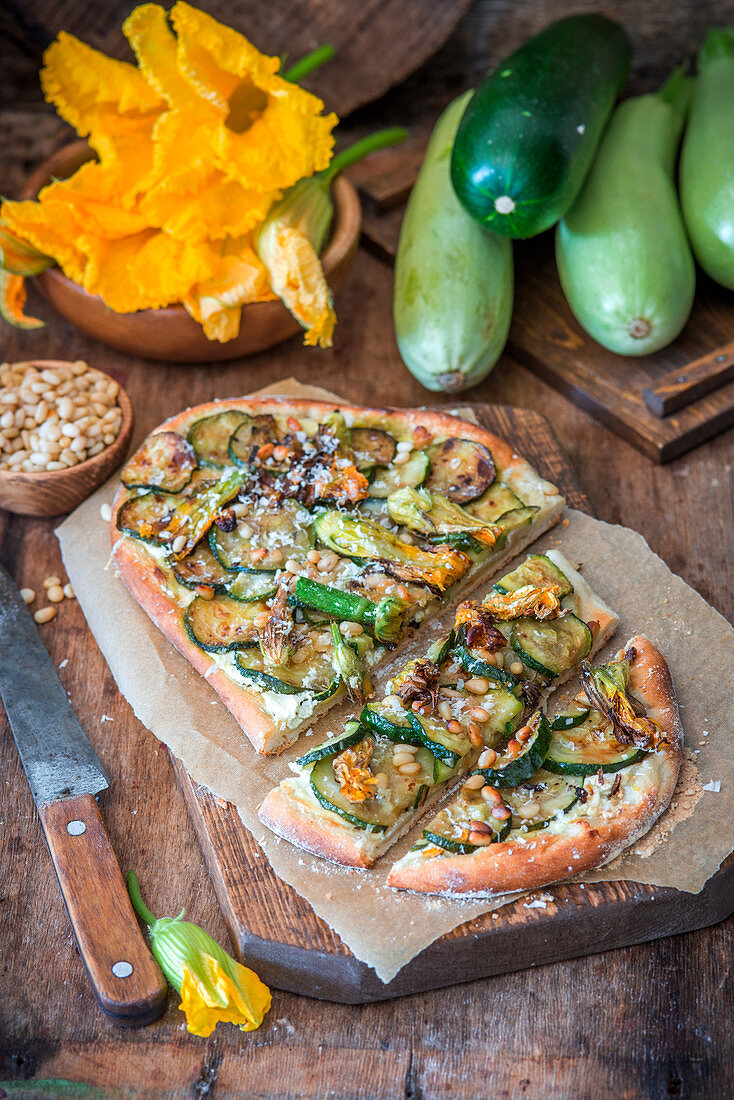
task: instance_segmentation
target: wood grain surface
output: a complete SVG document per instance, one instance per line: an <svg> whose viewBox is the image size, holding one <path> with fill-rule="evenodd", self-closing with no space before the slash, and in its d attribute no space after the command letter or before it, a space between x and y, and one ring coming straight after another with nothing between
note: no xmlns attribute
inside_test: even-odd
<svg viewBox="0 0 734 1100"><path fill-rule="evenodd" d="M250 833L245 829L235 807L224 802L193 781L175 758L174 765L235 950L273 987L318 998L356 1004L422 991L633 943L718 922L734 912L734 854L698 895L627 882L557 885L546 892L554 898L541 910L527 910L523 899L454 928L409 962L389 984L383 984L369 967L355 957L294 889L277 878ZM504 406L473 404L479 422L515 447L542 475L559 486L569 505L590 513L590 506L544 417L537 412Z"/></svg>
<svg viewBox="0 0 734 1100"><path fill-rule="evenodd" d="M173 993L164 1019L142 1032L119 1032L99 1012L76 947L37 817L7 724L0 718L0 1082L9 1096L163 1100L249 1097L320 1100L327 1096L357 1100L492 1100L724 1098L734 1096L734 1047L732 1033L734 919L704 930L382 1003L351 1008L278 992L262 1027L249 1035L223 1026L207 1041L186 1033ZM668 564L730 619L734 614L732 430L662 468L655 465L507 355L468 399L539 409L547 416L597 516L638 529ZM289 375L342 392L349 401L439 404L403 370L391 332L391 272L362 249L336 305L340 318L333 352L305 351L296 337L275 351L224 366L174 367L108 352L80 336L31 291L29 307L48 319L48 327L35 333L0 332L3 358L80 357L114 372L134 400L137 442L167 415L214 396L234 396ZM166 750L140 726L118 691L75 603L63 603L54 622L40 628L73 705L114 782L99 804L121 868L138 871L147 903L158 916L181 911L227 944L227 931ZM479 0L432 62L358 119L363 128L412 120L424 126L498 54L559 13L588 6L585 0L528 0L521 9L511 0ZM637 44L632 87L649 89L701 40L706 26L734 21L732 2L613 0L604 11L623 16ZM15 19L14 39L3 32L2 103L3 193L15 194L31 167L67 138L68 131L50 114L37 109L34 64ZM63 569L51 520L25 520L0 512L0 557L19 583L41 589L44 576ZM0 25L4 31L12 20L5 2Z"/></svg>

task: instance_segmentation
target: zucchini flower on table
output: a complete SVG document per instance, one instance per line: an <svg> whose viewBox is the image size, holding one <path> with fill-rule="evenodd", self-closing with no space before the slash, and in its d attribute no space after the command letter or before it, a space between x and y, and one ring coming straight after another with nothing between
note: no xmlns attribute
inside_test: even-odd
<svg viewBox="0 0 734 1100"><path fill-rule="evenodd" d="M332 298L319 258L332 222L334 211L330 190L332 181L342 171L373 151L404 140L407 132L401 128L391 128L377 133L358 142L334 158L328 168L296 183L271 208L257 236L256 251L267 272L270 287L306 330L305 345L331 347L336 318Z"/></svg>
<svg viewBox="0 0 734 1100"><path fill-rule="evenodd" d="M250 1031L259 1027L271 1006L271 995L269 990L254 972L234 960L215 940L199 927L183 920L183 912L175 918L155 918L142 901L137 876L129 871L127 878L132 905L148 926L152 951L169 983L181 994L180 1008L185 1013L189 1032L202 1037L210 1036L219 1021L238 1025L242 1030Z"/></svg>

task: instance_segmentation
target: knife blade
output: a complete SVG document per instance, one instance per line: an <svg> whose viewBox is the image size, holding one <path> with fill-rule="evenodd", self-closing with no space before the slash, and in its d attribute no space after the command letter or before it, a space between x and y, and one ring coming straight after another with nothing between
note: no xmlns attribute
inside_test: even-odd
<svg viewBox="0 0 734 1100"><path fill-rule="evenodd" d="M30 789L40 817L57 876L84 963L102 1009L115 1023L136 1027L158 1018L165 1005L167 986L144 941L94 796L109 787L110 779L76 717L28 609L8 573L0 565L0 693Z"/></svg>

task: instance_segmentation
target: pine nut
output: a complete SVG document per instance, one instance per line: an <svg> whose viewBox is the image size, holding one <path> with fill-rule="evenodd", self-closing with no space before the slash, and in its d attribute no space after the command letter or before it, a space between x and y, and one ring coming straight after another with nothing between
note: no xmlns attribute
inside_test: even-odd
<svg viewBox="0 0 734 1100"><path fill-rule="evenodd" d="M295 575L300 573L300 566L298 562L293 559L288 559L285 563L285 569L289 572Z"/></svg>
<svg viewBox="0 0 734 1100"><path fill-rule="evenodd" d="M496 667L503 668L504 662L504 658L502 652L499 651L494 654Z"/></svg>
<svg viewBox="0 0 734 1100"><path fill-rule="evenodd" d="M490 718L490 714L484 707L474 707L470 709L469 714L471 718L478 722L485 722Z"/></svg>
<svg viewBox="0 0 734 1100"><path fill-rule="evenodd" d="M476 749L483 745L483 740L480 726L474 722L470 722L468 726L468 736L471 743Z"/></svg>
<svg viewBox="0 0 734 1100"><path fill-rule="evenodd" d="M330 636L326 635L321 635L314 641L314 648L319 652L325 652L330 649L332 644Z"/></svg>
<svg viewBox="0 0 734 1100"><path fill-rule="evenodd" d="M502 803L502 797L498 790L488 785L487 785L482 788L481 795L484 800L488 803L492 803L494 805L498 805Z"/></svg>
<svg viewBox="0 0 734 1100"><path fill-rule="evenodd" d="M522 749L522 744L517 740L513 738L509 742L505 751L505 753L510 759L514 759L519 754Z"/></svg>
<svg viewBox="0 0 734 1100"><path fill-rule="evenodd" d="M497 805L490 811L493 817L499 820L506 820L511 817L511 810L507 807L503 805L501 806Z"/></svg>
<svg viewBox="0 0 734 1100"><path fill-rule="evenodd" d="M306 556L308 561L313 564L318 564L319 560L320 562L321 555L319 551L315 549L313 549L308 552Z"/></svg>
<svg viewBox="0 0 734 1100"><path fill-rule="evenodd" d="M470 843L478 847L488 845L493 843L493 838L489 833L479 832L472 828L468 838Z"/></svg>
<svg viewBox="0 0 734 1100"><path fill-rule="evenodd" d="M376 786L377 790L383 791L386 790L389 785L389 778L385 772L380 771L380 772L375 773Z"/></svg>
<svg viewBox="0 0 734 1100"><path fill-rule="evenodd" d="M26 605L32 603L35 598L35 591L30 588L25 587L20 589L20 594L22 598Z"/></svg>
<svg viewBox="0 0 734 1100"><path fill-rule="evenodd" d="M399 451L395 456L392 461L394 466L400 466L408 462L410 457L410 453L406 451Z"/></svg>
<svg viewBox="0 0 734 1100"><path fill-rule="evenodd" d="M363 628L360 624L346 621L341 623L340 624L339 629L343 636L348 637L357 637L363 633Z"/></svg>
<svg viewBox="0 0 734 1100"><path fill-rule="evenodd" d="M56 608L52 606L46 606L36 611L33 617L36 623L43 624L48 622L54 618L56 614Z"/></svg>
<svg viewBox="0 0 734 1100"><path fill-rule="evenodd" d="M457 734L461 733L463 730L461 723L454 719L450 720L447 724L448 731L452 733Z"/></svg>
<svg viewBox="0 0 734 1100"><path fill-rule="evenodd" d="M414 762L411 754L405 753L395 753L393 757L393 764L399 771L403 765L410 764Z"/></svg>
<svg viewBox="0 0 734 1100"><path fill-rule="evenodd" d="M478 767L483 768L491 768L497 760L497 753L491 748L486 748L479 757L478 762Z"/></svg>
<svg viewBox="0 0 734 1100"><path fill-rule="evenodd" d="M481 677L473 677L465 681L464 685L465 689L473 694L485 694L489 688L488 680Z"/></svg>
<svg viewBox="0 0 734 1100"><path fill-rule="evenodd" d="M419 774L422 769L421 763L416 761L411 761L413 762L401 764L397 769L402 776L411 776Z"/></svg>
<svg viewBox="0 0 734 1100"><path fill-rule="evenodd" d="M103 521L110 522L112 517L112 513L110 503L105 502L100 505L100 515Z"/></svg>
<svg viewBox="0 0 734 1100"><path fill-rule="evenodd" d="M171 548L174 554L176 554L183 550L187 542L187 538L185 534L180 534L172 540Z"/></svg>
<svg viewBox="0 0 734 1100"><path fill-rule="evenodd" d="M68 583L63 586L63 594L65 598L70 600L75 599L75 594L71 584Z"/></svg>
<svg viewBox="0 0 734 1100"><path fill-rule="evenodd" d="M62 583L61 579L55 575L50 575L44 580L43 585L45 589L56 586L60 586Z"/></svg>
<svg viewBox="0 0 734 1100"><path fill-rule="evenodd" d="M533 730L531 726L525 725L516 731L515 738L521 743L527 742L533 734Z"/></svg>
<svg viewBox="0 0 734 1100"><path fill-rule="evenodd" d="M485 778L480 774L475 774L469 776L464 785L467 790L472 790L476 791L482 789L485 784Z"/></svg>
<svg viewBox="0 0 734 1100"><path fill-rule="evenodd" d="M447 721L451 720L452 715L451 706L447 700L441 700L438 705L438 712L443 719Z"/></svg>
<svg viewBox="0 0 734 1100"><path fill-rule="evenodd" d="M509 670L513 676L519 676L523 671L523 664L519 661L513 661L510 665Z"/></svg>
<svg viewBox="0 0 734 1100"><path fill-rule="evenodd" d="M407 753L413 756L417 753L420 746L406 743L402 743L394 748L394 752Z"/></svg>
<svg viewBox="0 0 734 1100"><path fill-rule="evenodd" d="M64 598L63 588L59 585L52 585L54 586L49 586L46 592L46 596L51 603L60 603Z"/></svg>
<svg viewBox="0 0 734 1100"><path fill-rule="evenodd" d="M531 800L523 805L519 806L517 810L518 816L525 820L535 817L540 811L539 803Z"/></svg>

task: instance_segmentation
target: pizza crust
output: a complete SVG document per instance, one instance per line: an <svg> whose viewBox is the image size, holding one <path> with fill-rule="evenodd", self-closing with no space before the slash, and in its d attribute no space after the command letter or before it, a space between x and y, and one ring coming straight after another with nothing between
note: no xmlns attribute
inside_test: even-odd
<svg viewBox="0 0 734 1100"><path fill-rule="evenodd" d="M661 725L667 739L657 752L649 754L642 763L616 773L622 776L622 793L612 807L602 786L599 795L599 811L592 820L581 817L563 820L526 842L496 843L466 855L444 855L427 859L410 852L391 869L387 882L392 887L436 894L486 897L522 890L532 890L596 868L610 861L649 830L672 799L682 759L683 736L673 684L666 661L655 645L643 635L632 638L618 656L634 647L630 673L630 689L647 707L648 715Z"/></svg>
<svg viewBox="0 0 734 1100"><path fill-rule="evenodd" d="M491 450L504 481L527 503L541 508L533 523L512 532L501 555L470 574L465 583L455 586L449 602L429 604L422 623L464 597L467 591L503 565L559 520L565 502L555 486L541 478L532 467L503 440L477 425L449 415L428 410L407 410L354 407L346 404L271 396L214 401L187 409L159 425L154 431L172 430L185 435L193 421L234 408L256 414L291 415L321 420L329 412L339 408L347 416L382 424L386 418L406 426L406 435L419 427L433 434L454 434L483 443ZM124 584L163 634L207 681L228 708L260 755L278 754L295 742L308 725L342 698L341 692L319 705L297 726L288 729L275 720L257 694L236 683L218 666L216 660L193 643L185 630L182 609L167 589L166 575L141 541L121 535L116 526L116 515L127 493L121 485L112 505L111 534L112 553Z"/></svg>

